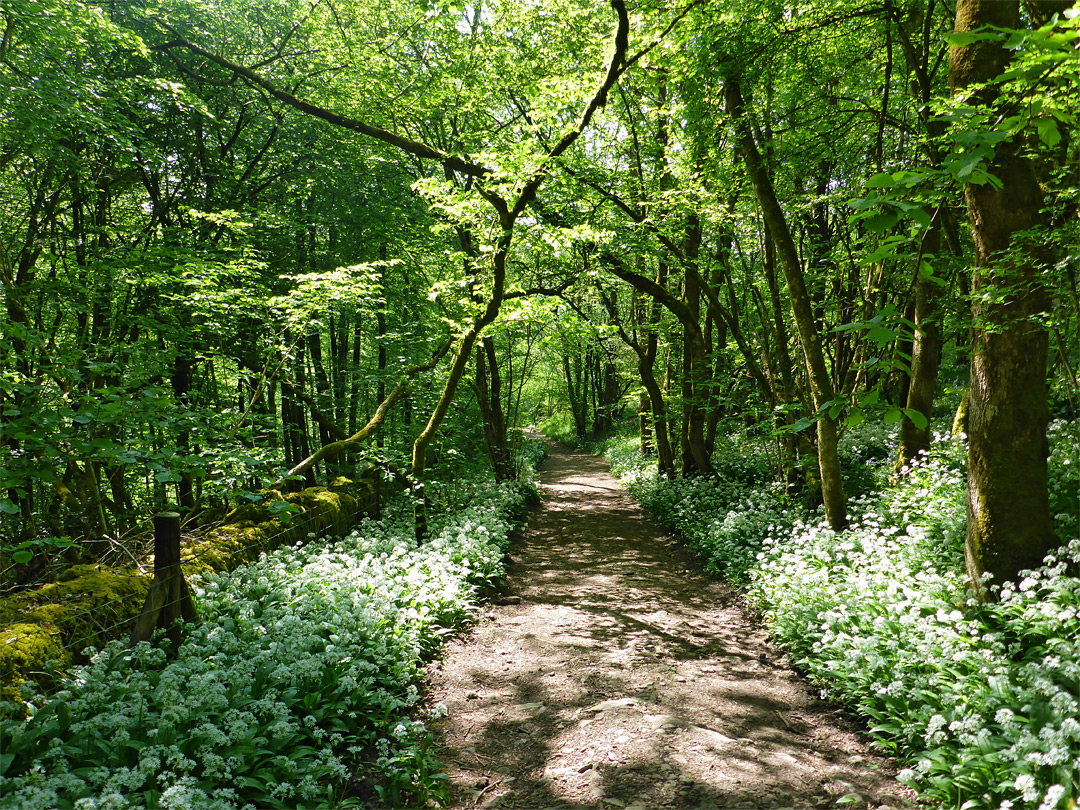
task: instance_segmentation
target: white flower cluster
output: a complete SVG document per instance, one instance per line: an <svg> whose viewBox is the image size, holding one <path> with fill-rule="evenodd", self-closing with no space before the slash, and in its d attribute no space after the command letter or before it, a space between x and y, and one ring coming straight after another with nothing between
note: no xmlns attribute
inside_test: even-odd
<svg viewBox="0 0 1080 810"><path fill-rule="evenodd" d="M32 699L37 708L28 721L2 720L6 774L0 781L0 807L24 810L76 809L296 807L335 806L338 788L360 772L389 787L393 796L424 787L417 782L431 771L424 724L415 719L422 654L471 609L477 584L501 575L511 515L523 512L525 487L471 481L467 507L430 515L431 541L417 548L406 503L390 508L382 521L367 520L346 539L276 550L242 569L192 582L202 622L187 628L176 660L146 643L131 651L118 644L97 653L52 700Z"/></svg>
<svg viewBox="0 0 1080 810"><path fill-rule="evenodd" d="M1014 587L1004 587L996 604L978 604L967 591L963 564L966 478L964 444L936 435L932 453L916 460L895 485L886 485L895 430L861 426L841 442L846 478L876 492L850 501L851 523L844 532L834 532L817 516L807 515L743 472L754 467L752 451L744 446L742 467L733 457L734 440L721 450L719 480L662 481L635 449L624 444L608 450L614 466L637 499L709 557L715 569L738 576L738 554L760 547L756 561L748 562L749 594L795 662L822 684L823 692L852 703L869 718L881 743L913 762L899 777L945 805L987 810L1075 808L1080 800L1080 539L1070 542ZM1050 492L1060 535L1074 537L1080 522L1080 443L1077 424L1051 424Z"/></svg>
<svg viewBox="0 0 1080 810"><path fill-rule="evenodd" d="M979 605L967 593L962 568L965 515L962 447L941 445L931 461L919 460L898 485L877 498L854 502L851 526L838 535L819 523L803 523L769 538L750 587L751 598L763 609L777 637L793 652L796 662L824 684L828 693L852 702L873 721L875 731L889 748L916 762L900 776L930 796L970 808L1060 808L1080 793L1080 691L1080 578L1080 541L1072 541L1016 587L1004 588L996 605Z"/></svg>

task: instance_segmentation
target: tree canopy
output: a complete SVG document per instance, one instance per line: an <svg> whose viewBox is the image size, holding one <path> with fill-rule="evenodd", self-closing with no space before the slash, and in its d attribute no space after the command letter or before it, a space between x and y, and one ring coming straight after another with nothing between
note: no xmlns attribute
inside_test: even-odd
<svg viewBox="0 0 1080 810"><path fill-rule="evenodd" d="M405 469L416 486L418 534L423 535L423 478L465 446L481 447L499 476L509 476L512 428L565 416L577 436L607 429L636 410L642 443L667 477L710 475L718 425L731 417L759 427L776 446L776 475L790 493L822 505L834 529L847 522L845 478L836 445L846 430L870 419L902 424L897 470L927 450L952 391L966 391L956 423L971 443L968 573L1004 581L1056 544L1045 495L1048 415L1072 407L1077 340L1076 11L1063 1L948 5L931 0L823 3L495 2L159 2L111 5L15 0L4 7L0 50L0 208L3 218L3 531L9 575L29 580L60 561L113 548L167 504L194 515L228 507L268 486L287 489L380 463Z"/></svg>

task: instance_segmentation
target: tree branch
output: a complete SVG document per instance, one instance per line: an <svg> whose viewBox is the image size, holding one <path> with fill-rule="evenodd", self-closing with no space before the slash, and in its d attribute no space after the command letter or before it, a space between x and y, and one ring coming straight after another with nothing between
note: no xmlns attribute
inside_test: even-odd
<svg viewBox="0 0 1080 810"><path fill-rule="evenodd" d="M465 158L449 154L427 144L407 138L398 134L334 112L297 97L281 89L257 72L182 38L158 45L157 50L166 51L175 48L184 48L212 62L259 87L276 99L307 114L324 120L336 126L355 131L396 147L416 157L433 160L465 174L481 177L491 174L488 168Z"/></svg>
<svg viewBox="0 0 1080 810"><path fill-rule="evenodd" d="M324 446L290 470L269 488L274 489L282 489L290 478L304 474L316 464L326 459L336 457L346 452L355 450L381 426L390 410L404 395L412 378L420 372L433 369L447 353L453 342L449 340L440 347L429 361L407 368L397 384L379 405L369 422L359 431L351 436Z"/></svg>

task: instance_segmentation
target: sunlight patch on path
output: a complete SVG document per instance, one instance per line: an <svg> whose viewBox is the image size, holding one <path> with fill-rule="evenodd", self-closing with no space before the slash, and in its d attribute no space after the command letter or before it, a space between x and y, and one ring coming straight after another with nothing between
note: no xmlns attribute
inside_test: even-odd
<svg viewBox="0 0 1080 810"><path fill-rule="evenodd" d="M508 577L510 591L521 603L491 608L469 635L450 644L444 660L431 666L432 700L446 704L450 714L436 725L455 808L674 808L900 807L907 792L890 778L892 764L870 752L837 710L822 702L782 662L759 628L748 621L731 589L711 581L634 504L600 459L555 447L542 469L544 500L512 554Z"/></svg>

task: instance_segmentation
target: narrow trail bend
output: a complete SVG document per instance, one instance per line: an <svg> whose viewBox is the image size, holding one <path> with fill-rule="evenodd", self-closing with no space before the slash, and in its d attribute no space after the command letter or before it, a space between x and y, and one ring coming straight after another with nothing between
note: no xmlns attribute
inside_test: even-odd
<svg viewBox="0 0 1080 810"><path fill-rule="evenodd" d="M892 779L892 763L870 751L844 718L787 668L760 628L747 619L730 589L705 577L686 554L640 511L599 458L554 446L541 468L543 501L512 553L508 573L509 603L488 608L475 629L448 645L444 658L429 667L431 700L446 704L450 714L434 725L449 780L452 808L622 808L626 810L754 808L903 807L905 790Z"/></svg>

